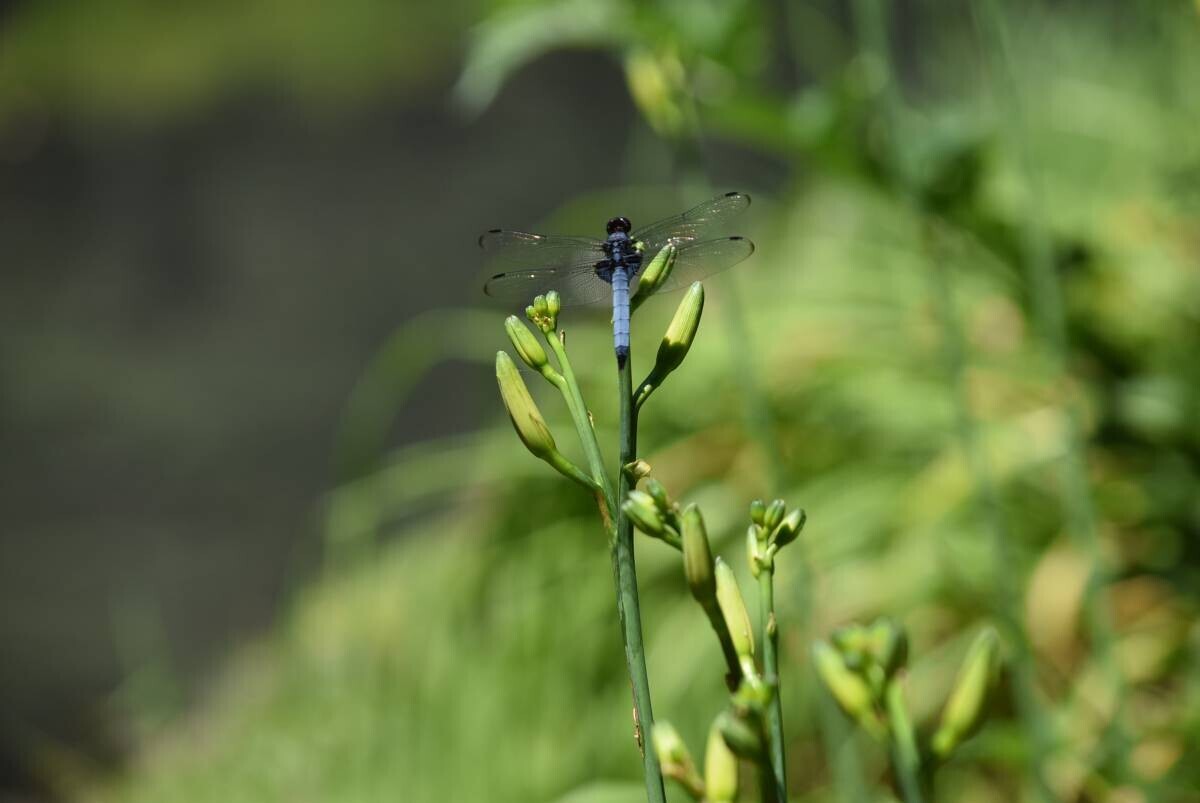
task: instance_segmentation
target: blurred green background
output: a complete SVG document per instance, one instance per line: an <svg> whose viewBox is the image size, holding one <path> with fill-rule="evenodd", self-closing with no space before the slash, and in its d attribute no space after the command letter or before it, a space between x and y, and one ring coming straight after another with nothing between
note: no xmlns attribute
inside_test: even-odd
<svg viewBox="0 0 1200 803"><path fill-rule="evenodd" d="M754 259L708 283L708 308L696 347L642 416L641 454L678 499L700 502L724 553L738 559L748 501L777 494L809 511L802 549L782 556L778 584L791 786L795 800L888 800L886 756L831 709L808 670L808 642L842 623L890 613L912 634L909 697L921 726L935 717L968 641L987 621L1000 628L1008 662L990 726L941 771L939 800L1200 801L1200 766L1200 9L1193 2L604 0L187 4L17 1L0 4L0 505L0 799L125 801L637 801L640 786L608 559L591 501L524 451L504 417L491 377L504 311L483 303L475 235L493 225L590 234L615 213L646 222L732 188L755 196L744 230L759 246ZM654 706L697 749L723 698L719 652L669 550L643 541L639 555ZM615 459L615 386L605 315L568 311L562 321L610 462ZM675 305L660 298L634 319L634 368L641 371ZM535 387L562 445L572 447L566 411Z"/></svg>

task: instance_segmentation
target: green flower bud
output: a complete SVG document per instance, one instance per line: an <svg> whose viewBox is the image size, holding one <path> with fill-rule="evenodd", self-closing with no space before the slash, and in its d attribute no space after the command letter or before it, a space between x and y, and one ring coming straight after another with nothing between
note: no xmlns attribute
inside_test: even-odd
<svg viewBox="0 0 1200 803"><path fill-rule="evenodd" d="M822 641L816 641L813 646L813 658L819 675L832 696L842 709L875 736L883 735L884 729L875 706L875 698L865 679L848 668L842 657L834 648Z"/></svg>
<svg viewBox="0 0 1200 803"><path fill-rule="evenodd" d="M747 530L746 538L747 552L747 556L752 575L757 578L764 567L763 564L764 556L759 539L760 528L754 525L750 525Z"/></svg>
<svg viewBox="0 0 1200 803"><path fill-rule="evenodd" d="M653 746L664 775L677 781L696 797L704 795L704 783L684 742L674 727L664 720L654 723L651 734Z"/></svg>
<svg viewBox="0 0 1200 803"><path fill-rule="evenodd" d="M763 520L763 526L765 533L770 533L777 527L782 520L786 511L786 503L781 499L776 499L769 504L766 509Z"/></svg>
<svg viewBox="0 0 1200 803"><path fill-rule="evenodd" d="M557 316L560 305L558 294L552 290L548 295L537 295L533 300L533 304L525 309L527 318L544 333L548 335L557 329ZM549 302L548 297L554 301L553 305Z"/></svg>
<svg viewBox="0 0 1200 803"><path fill-rule="evenodd" d="M714 563L717 599L728 629L735 652L743 663L752 660L754 653L754 640L749 615L732 569L718 557Z"/></svg>
<svg viewBox="0 0 1200 803"><path fill-rule="evenodd" d="M547 308L547 313L551 318L556 320L561 308L561 298L558 292L551 290L545 296Z"/></svg>
<svg viewBox="0 0 1200 803"><path fill-rule="evenodd" d="M932 739L932 747L935 755L944 759L963 741L974 733L982 724L986 717L986 702L999 670L999 641L995 630L989 627L979 634L971 646L961 666L955 683L942 714L939 726Z"/></svg>
<svg viewBox="0 0 1200 803"><path fill-rule="evenodd" d="M733 712L727 710L718 714L713 726L718 730L729 749L736 755L742 758L756 761L761 759L763 752L763 741L759 730L744 718L736 716Z"/></svg>
<svg viewBox="0 0 1200 803"><path fill-rule="evenodd" d="M766 506L763 500L757 499L750 504L750 515L753 523L762 526L765 517Z"/></svg>
<svg viewBox="0 0 1200 803"><path fill-rule="evenodd" d="M660 538L665 532L663 518L652 497L648 494L634 489L629 494L622 508L638 529L649 535Z"/></svg>
<svg viewBox="0 0 1200 803"><path fill-rule="evenodd" d="M701 283L697 282L692 284L678 307L659 347L653 372L657 379L657 384L680 365L686 356L696 335L702 314L704 299L704 291Z"/></svg>
<svg viewBox="0 0 1200 803"><path fill-rule="evenodd" d="M794 541L802 530L806 522L806 514L804 510L798 508L789 512L775 529L770 537L770 543L780 548Z"/></svg>
<svg viewBox="0 0 1200 803"><path fill-rule="evenodd" d="M693 503L683 511L681 524L683 561L685 574L692 595L707 611L716 600L716 584L713 559L703 517L698 507Z"/></svg>
<svg viewBox="0 0 1200 803"><path fill-rule="evenodd" d="M664 513L671 510L672 505L666 490L662 483L653 478L648 480L645 485L646 492L650 495L658 509Z"/></svg>
<svg viewBox="0 0 1200 803"><path fill-rule="evenodd" d="M510 340L523 362L531 368L540 372L548 366L548 359L545 351L538 340L516 316L512 315L505 319L504 326Z"/></svg>
<svg viewBox="0 0 1200 803"><path fill-rule="evenodd" d="M669 244L659 251L647 266L643 268L640 276L633 302L635 306L641 301L653 294L668 278L675 263L677 250L675 245Z"/></svg>
<svg viewBox="0 0 1200 803"><path fill-rule="evenodd" d="M541 459L550 461L557 455L555 440L532 398L516 366L506 352L499 351L496 358L496 374L502 398L511 420L520 438L530 452Z"/></svg>
<svg viewBox="0 0 1200 803"><path fill-rule="evenodd" d="M729 747L719 727L719 720L715 720L709 732L706 748L704 767L705 792L708 803L734 803L738 794L738 758Z"/></svg>
<svg viewBox="0 0 1200 803"><path fill-rule="evenodd" d="M882 669L886 678L890 679L906 662L908 645L906 631L890 619L885 617L876 621L866 629L866 636L869 652L875 661Z"/></svg>

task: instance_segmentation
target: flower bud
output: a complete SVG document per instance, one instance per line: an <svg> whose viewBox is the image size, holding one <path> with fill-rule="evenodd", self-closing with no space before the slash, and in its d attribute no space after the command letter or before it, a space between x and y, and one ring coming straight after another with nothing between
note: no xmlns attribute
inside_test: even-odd
<svg viewBox="0 0 1200 803"><path fill-rule="evenodd" d="M551 460L556 453L555 441L550 431L532 398L516 366L506 352L499 351L496 358L496 375L503 402L519 437L533 455L545 460Z"/></svg>
<svg viewBox="0 0 1200 803"><path fill-rule="evenodd" d="M933 752L940 758L945 758L964 740L973 734L982 724L985 718L987 698L997 675L999 666L999 645L997 633L990 626L978 635L968 651L942 714L939 726L932 739Z"/></svg>
<svg viewBox="0 0 1200 803"><path fill-rule="evenodd" d="M771 533L782 520L786 511L786 503L781 499L776 499L769 504L766 509L763 520L763 526L765 533Z"/></svg>
<svg viewBox="0 0 1200 803"><path fill-rule="evenodd" d="M556 321L558 315L561 309L561 297L557 291L551 290L545 296L547 308L547 314Z"/></svg>
<svg viewBox="0 0 1200 803"><path fill-rule="evenodd" d="M560 301L557 293L552 291L547 295L536 295L532 304L525 309L527 318L539 328L543 333L549 334L557 329L557 317Z"/></svg>
<svg viewBox="0 0 1200 803"><path fill-rule="evenodd" d="M883 727L875 708L875 700L871 690L864 678L848 668L842 657L834 648L822 641L816 641L813 646L813 658L819 675L832 696L843 710L875 735L881 735Z"/></svg>
<svg viewBox="0 0 1200 803"><path fill-rule="evenodd" d="M548 365L547 355L537 338L514 314L505 319L504 326L510 340L523 362L531 368L540 372Z"/></svg>
<svg viewBox="0 0 1200 803"><path fill-rule="evenodd" d="M644 460L638 459L625 465L624 469L631 482L635 484L642 479L648 476L651 471L651 465Z"/></svg>
<svg viewBox="0 0 1200 803"><path fill-rule="evenodd" d="M753 523L762 526L765 516L766 506L763 500L757 499L750 504L750 515Z"/></svg>
<svg viewBox="0 0 1200 803"><path fill-rule="evenodd" d="M641 491L633 490L629 494L622 508L638 529L649 535L657 537L664 535L664 522L661 514L650 495Z"/></svg>
<svg viewBox="0 0 1200 803"><path fill-rule="evenodd" d="M718 557L714 563L717 599L731 639L735 652L743 662L752 659L754 652L753 634L747 609L732 569Z"/></svg>
<svg viewBox="0 0 1200 803"><path fill-rule="evenodd" d="M690 790L699 790L703 793L703 783L685 743L672 725L665 721L659 721L653 724L651 735L653 746L664 775L673 778Z"/></svg>
<svg viewBox="0 0 1200 803"><path fill-rule="evenodd" d="M777 547L782 547L795 540L804 527L806 520L806 514L804 510L798 508L789 512L774 530L769 540Z"/></svg>
<svg viewBox="0 0 1200 803"><path fill-rule="evenodd" d="M763 554L760 541L758 539L760 529L754 525L750 525L747 529L746 540L748 561L752 575L757 578L760 574L763 567Z"/></svg>
<svg viewBox="0 0 1200 803"><path fill-rule="evenodd" d="M734 803L738 793L738 758L729 747L720 729L718 718L710 729L706 746L704 769L705 792L708 803Z"/></svg>
<svg viewBox="0 0 1200 803"><path fill-rule="evenodd" d="M691 286L680 303L659 347L653 372L657 375L659 381L680 366L689 350L697 332L702 313L704 300L704 290L701 283L695 282Z"/></svg>
<svg viewBox="0 0 1200 803"><path fill-rule="evenodd" d="M875 661L882 669L886 678L890 679L906 662L908 645L906 631L890 619L885 617L876 621L866 629L866 636L869 652Z"/></svg>
<svg viewBox="0 0 1200 803"><path fill-rule="evenodd" d="M685 574L692 595L707 611L716 600L716 584L713 559L704 521L699 508L693 503L683 511L681 524L683 561Z"/></svg>
<svg viewBox="0 0 1200 803"><path fill-rule="evenodd" d="M646 491L653 500L658 509L664 513L672 509L672 505L666 490L662 483L656 479L651 478L646 482L645 487Z"/></svg>
<svg viewBox="0 0 1200 803"><path fill-rule="evenodd" d="M675 244L668 244L661 249L648 264L642 269L634 298L634 304L649 297L668 279L675 263L677 250Z"/></svg>
<svg viewBox="0 0 1200 803"><path fill-rule="evenodd" d="M761 735L755 727L744 718L736 716L733 712L727 710L720 713L714 722L714 727L718 730L727 746L735 755L748 760L760 760L763 752L763 743Z"/></svg>

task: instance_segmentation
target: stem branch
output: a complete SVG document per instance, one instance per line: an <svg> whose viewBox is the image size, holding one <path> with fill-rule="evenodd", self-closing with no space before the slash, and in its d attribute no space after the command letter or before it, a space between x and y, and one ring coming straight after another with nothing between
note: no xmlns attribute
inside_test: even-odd
<svg viewBox="0 0 1200 803"><path fill-rule="evenodd" d="M766 727L770 762L776 794L776 799L784 803L788 800L786 782L781 694L778 666L778 634L774 608L773 577L773 565L762 567L758 577L758 584L760 608L760 641L763 651L763 671L765 680L773 692L766 714Z"/></svg>

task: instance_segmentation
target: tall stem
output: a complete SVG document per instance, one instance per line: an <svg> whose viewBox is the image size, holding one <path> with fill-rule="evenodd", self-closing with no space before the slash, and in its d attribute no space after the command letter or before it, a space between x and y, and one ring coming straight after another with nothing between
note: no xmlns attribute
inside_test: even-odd
<svg viewBox="0 0 1200 803"><path fill-rule="evenodd" d="M778 665L778 632L774 610L773 577L773 566L764 566L758 576L760 611L760 642L763 646L763 670L767 683L772 687L774 692L766 712L768 748L776 800L786 803L787 797L781 693Z"/></svg>
<svg viewBox="0 0 1200 803"><path fill-rule="evenodd" d="M913 727L903 700L901 685L894 679L888 684L885 696L885 701L891 733L893 761L905 803L924 803L924 797L921 790L921 764Z"/></svg>
<svg viewBox="0 0 1200 803"><path fill-rule="evenodd" d="M624 642L626 661L632 687L638 743L643 755L646 792L649 803L666 803L662 773L655 750L646 742L653 724L653 716L643 642L635 562L632 522L620 507L632 489L629 475L620 468L636 459L636 414L633 408L631 368L631 360L627 358L619 368L620 458L618 473L619 502L617 506L617 528L612 550L612 556L616 587L618 613Z"/></svg>
<svg viewBox="0 0 1200 803"><path fill-rule="evenodd" d="M563 343L555 333L547 333L546 339L557 359L563 382L560 387L577 431L594 480L599 484L607 511L606 525L614 520L616 505L611 480L605 468L598 441L581 392Z"/></svg>

